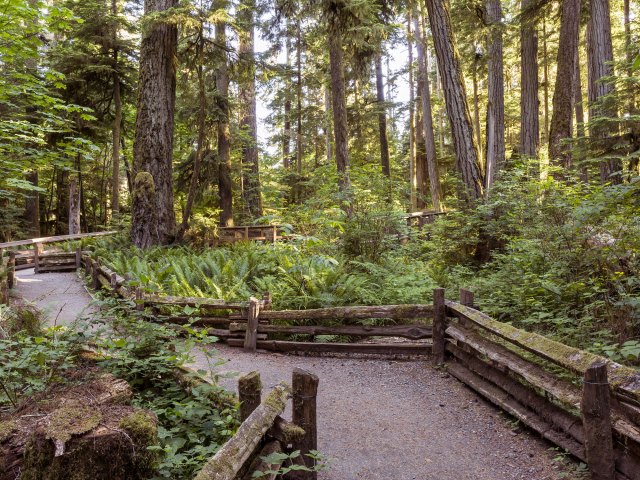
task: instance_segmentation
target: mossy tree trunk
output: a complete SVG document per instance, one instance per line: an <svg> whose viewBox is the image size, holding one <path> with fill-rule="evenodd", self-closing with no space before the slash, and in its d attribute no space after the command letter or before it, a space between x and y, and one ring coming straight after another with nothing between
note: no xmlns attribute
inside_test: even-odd
<svg viewBox="0 0 640 480"><path fill-rule="evenodd" d="M132 220L132 241L139 247L172 243L175 233L175 221L172 167L172 161L176 76L175 62L177 42L177 25L155 21L143 34L140 53L140 71L138 104L135 129L134 151L135 173L147 172L151 175L154 187L152 197L134 209ZM177 5L177 0L145 0L145 14L152 14L165 11ZM149 219L153 217L156 219L152 224Z"/></svg>

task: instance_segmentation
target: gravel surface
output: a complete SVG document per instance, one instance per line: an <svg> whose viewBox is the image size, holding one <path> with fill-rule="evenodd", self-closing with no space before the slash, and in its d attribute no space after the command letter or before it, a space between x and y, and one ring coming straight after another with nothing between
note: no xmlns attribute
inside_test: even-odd
<svg viewBox="0 0 640 480"><path fill-rule="evenodd" d="M218 369L221 384L232 391L237 391L237 374L257 370L261 373L265 394L282 380L290 381L293 368L300 367L316 374L320 379L318 398L318 449L331 460L329 468L318 475L321 480L545 480L573 479L571 475L562 474L549 445L531 432L514 428L507 417L443 371L434 369L425 361L403 361L366 358L307 357L259 352L251 355L239 349L219 344L218 353L227 362ZM17 294L33 304L45 314L49 324L70 324L79 316L92 313L91 298L75 273L49 273L34 275L33 269L18 272ZM207 369L202 353L196 351L196 366Z"/></svg>
<svg viewBox="0 0 640 480"><path fill-rule="evenodd" d="M424 361L408 361L291 356L262 352L251 354L221 344L217 351L228 362L219 368L219 373L260 371L265 393L282 380L289 381L293 367L301 367L320 377L318 400L318 449L331 460L330 468L319 474L319 479L330 480L366 479L371 480L547 480L572 477L562 476L550 445L533 434L521 429L513 430L508 418L449 375ZM237 392L237 376L219 380L227 388ZM204 367L201 357L196 363Z"/></svg>
<svg viewBox="0 0 640 480"><path fill-rule="evenodd" d="M28 302L33 304L45 317L48 325L68 325L73 323L82 315L89 315L95 311L94 307L90 304L92 300L75 272L41 273L36 275L33 269L27 269L16 272L17 283L15 288L18 295Z"/></svg>

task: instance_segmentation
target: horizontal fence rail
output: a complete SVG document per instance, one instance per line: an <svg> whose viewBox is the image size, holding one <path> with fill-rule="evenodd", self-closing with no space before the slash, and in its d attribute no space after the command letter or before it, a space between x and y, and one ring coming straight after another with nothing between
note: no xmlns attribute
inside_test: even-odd
<svg viewBox="0 0 640 480"><path fill-rule="evenodd" d="M597 478L614 478L624 480L640 480L640 372L602 357L495 320L474 307L473 293L461 290L459 302L446 300L444 289L434 289L433 304L341 307L306 310L270 310L270 299L251 299L247 302L229 304L220 300L146 296L142 291L129 288L124 278L99 265L97 261L83 254L82 262L92 275L95 286L135 301L139 309L148 309L153 314L160 309L190 305L198 310L192 315L158 317L158 321L178 323L196 319L212 334L218 335L229 344L251 352L260 349L284 352L431 355L434 363L445 365L450 374L545 438L587 464ZM411 341L402 343L343 343L272 339L272 337L332 335L355 337L403 337ZM412 324L374 325L345 325L344 321L365 319L411 320ZM307 323L300 325L277 325L282 320ZM415 322L422 318L432 319L431 325ZM326 324L336 320L338 325Z"/></svg>

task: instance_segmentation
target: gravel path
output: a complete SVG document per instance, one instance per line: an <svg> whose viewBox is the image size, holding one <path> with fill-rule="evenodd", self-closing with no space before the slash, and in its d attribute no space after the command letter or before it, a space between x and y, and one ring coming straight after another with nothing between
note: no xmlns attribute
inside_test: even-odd
<svg viewBox="0 0 640 480"><path fill-rule="evenodd" d="M318 434L319 450L330 459L330 467L318 475L321 480L554 480L573 478L560 472L559 466L552 461L555 453L549 450L551 445L524 430L513 430L508 418L444 372L433 368L425 361L407 361L291 356L262 352L251 354L220 344L217 354L228 362L220 367L218 373L245 373L256 369L261 373L265 393L282 380L290 381L292 369L298 366L317 374L320 379L318 398ZM34 275L33 270L18 272L17 293L43 312L51 325L73 323L79 316L92 312L91 298L75 273L51 273ZM220 380L222 386L237 391L237 374ZM195 365L207 369L202 352L195 352Z"/></svg>
<svg viewBox="0 0 640 480"><path fill-rule="evenodd" d="M15 288L19 296L36 307L44 315L48 325L70 325L83 315L89 315L95 311L91 303L92 299L75 272L41 273L36 275L33 269L27 269L16 272L17 284Z"/></svg>
<svg viewBox="0 0 640 480"><path fill-rule="evenodd" d="M427 362L292 356L261 352L251 354L221 344L218 348L219 355L228 362L219 368L221 373L260 371L265 393L282 380L289 381L293 367L301 367L320 377L318 400L318 449L332 460L329 468L318 476L325 480L512 480L519 479L534 480L571 478L560 473L549 444L532 434L519 429L514 431L505 416L445 372L432 368ZM226 388L237 391L237 376L219 380ZM204 362L195 362L204 368Z"/></svg>

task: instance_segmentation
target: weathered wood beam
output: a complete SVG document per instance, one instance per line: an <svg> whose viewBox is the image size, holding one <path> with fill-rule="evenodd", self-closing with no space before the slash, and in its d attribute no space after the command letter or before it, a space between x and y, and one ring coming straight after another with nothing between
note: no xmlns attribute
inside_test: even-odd
<svg viewBox="0 0 640 480"><path fill-rule="evenodd" d="M276 417L284 411L290 388L283 383L274 388L257 409L242 424L235 435L221 447L218 451L204 466L196 475L195 480L233 480L238 473L259 445L263 437L272 425Z"/></svg>
<svg viewBox="0 0 640 480"><path fill-rule="evenodd" d="M433 314L433 305L388 305L384 306L357 306L337 307L301 310L263 311L260 318L270 320L302 320L325 319L357 319L380 318L402 319L409 318L430 318Z"/></svg>
<svg viewBox="0 0 640 480"><path fill-rule="evenodd" d="M257 332L262 333L324 335L367 336L383 336L402 337L416 340L421 339L431 338L432 330L430 326L420 325L402 325L380 326L352 325L346 326L295 326L259 324ZM230 332L244 332L246 329L246 323L242 323L232 322L229 326Z"/></svg>
<svg viewBox="0 0 640 480"><path fill-rule="evenodd" d="M447 301L446 304L451 314L468 320L488 331L524 349L582 376L594 361L605 361L607 365L608 375L611 388L636 404L640 404L640 372L632 368L607 360L600 356L572 347L560 343L536 333L525 331L495 320L481 312L456 302Z"/></svg>
<svg viewBox="0 0 640 480"><path fill-rule="evenodd" d="M427 355L431 353L431 344L359 344L341 343L307 342L278 341L272 340L257 340L257 348L267 350L282 352L336 353L351 353L374 354L403 355ZM239 347L244 346L244 340L230 338L227 342L230 346Z"/></svg>

